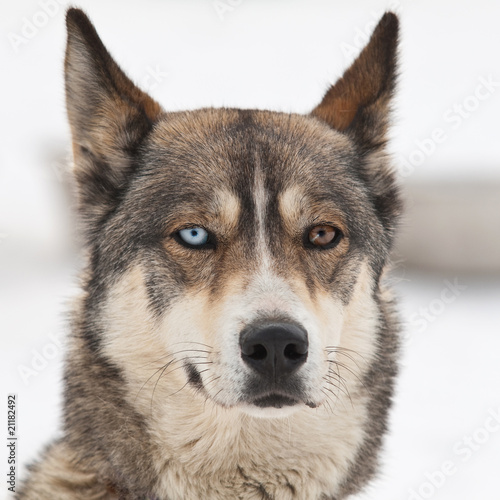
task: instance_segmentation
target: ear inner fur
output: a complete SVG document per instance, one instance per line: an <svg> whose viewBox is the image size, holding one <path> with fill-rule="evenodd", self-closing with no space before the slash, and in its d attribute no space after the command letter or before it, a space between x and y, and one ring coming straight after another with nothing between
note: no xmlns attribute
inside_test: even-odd
<svg viewBox="0 0 500 500"><path fill-rule="evenodd" d="M70 8L67 13L66 20L68 35L68 41L65 65L68 70L72 44L80 44L92 57L92 64L98 71L100 76L109 86L108 91L112 88L125 103L144 113L148 120L152 122L156 120L161 111L161 106L132 82L119 67L106 49L89 18L80 9Z"/></svg>
<svg viewBox="0 0 500 500"><path fill-rule="evenodd" d="M351 66L347 69L342 77L328 91L319 105L312 111L312 115L324 121L338 131L354 132L354 136L360 143L369 139L375 140L385 134L388 102L395 85L396 55L398 36L398 19L395 14L388 12L382 18L376 27L368 44ZM366 125L375 129L368 134L362 129Z"/></svg>
<svg viewBox="0 0 500 500"><path fill-rule="evenodd" d="M134 157L138 148L150 131L162 112L160 105L136 86L131 81L118 66L104 46L91 22L83 12L77 9L69 9L66 18L68 34L65 61L66 102L69 121L72 132L75 172L80 197L79 203L87 231L92 233L109 212L115 208L135 168Z"/></svg>

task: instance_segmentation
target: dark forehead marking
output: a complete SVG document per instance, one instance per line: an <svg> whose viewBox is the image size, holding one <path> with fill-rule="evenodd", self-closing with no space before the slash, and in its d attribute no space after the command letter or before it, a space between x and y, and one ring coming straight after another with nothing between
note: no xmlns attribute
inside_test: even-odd
<svg viewBox="0 0 500 500"><path fill-rule="evenodd" d="M227 152L229 158L232 175L235 183L235 190L241 201L242 207L242 213L240 219L246 219L253 216L255 209L252 193L253 178L255 174L256 160L258 152L258 148L255 142L255 125L251 110L238 110L237 118L228 128L228 135L231 140Z"/></svg>

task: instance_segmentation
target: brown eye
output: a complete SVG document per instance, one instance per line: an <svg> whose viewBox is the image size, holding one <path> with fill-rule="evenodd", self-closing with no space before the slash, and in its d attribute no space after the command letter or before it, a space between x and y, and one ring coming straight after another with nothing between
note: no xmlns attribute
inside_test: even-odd
<svg viewBox="0 0 500 500"><path fill-rule="evenodd" d="M308 236L308 242L316 247L325 248L330 248L334 246L338 241L340 237L341 233L339 230L332 226L324 225L319 225L314 227L309 231Z"/></svg>

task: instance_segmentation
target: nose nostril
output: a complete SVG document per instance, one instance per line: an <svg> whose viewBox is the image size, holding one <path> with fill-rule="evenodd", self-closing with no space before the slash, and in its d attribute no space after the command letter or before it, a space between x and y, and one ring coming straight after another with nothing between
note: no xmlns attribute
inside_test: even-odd
<svg viewBox="0 0 500 500"><path fill-rule="evenodd" d="M260 323L249 325L240 333L240 347L242 361L255 371L264 376L269 380L277 381L282 380L296 372L306 361L308 356L308 343L307 332L299 325L288 323Z"/></svg>
<svg viewBox="0 0 500 500"><path fill-rule="evenodd" d="M304 357L305 353L301 352L301 351L300 347L296 344L287 344L284 350L284 354L285 358L294 361L298 360Z"/></svg>
<svg viewBox="0 0 500 500"><path fill-rule="evenodd" d="M265 347L261 344L258 344L253 346L253 351L251 354L247 354L247 357L253 360L257 361L264 360L267 356L267 351Z"/></svg>

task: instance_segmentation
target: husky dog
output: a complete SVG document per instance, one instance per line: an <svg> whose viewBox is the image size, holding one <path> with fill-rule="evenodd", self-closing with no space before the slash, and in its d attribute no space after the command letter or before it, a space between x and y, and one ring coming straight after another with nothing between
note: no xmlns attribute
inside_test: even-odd
<svg viewBox="0 0 500 500"><path fill-rule="evenodd" d="M385 149L391 96L395 87L398 20L393 13L385 13L361 54L309 115L238 109L208 109L169 113L128 79L107 51L85 13L75 8L67 12L68 34L65 67L67 109L72 132L74 168L89 260L82 284L83 293L74 312L65 365L64 436L47 448L40 462L33 464L17 498L39 500L135 499L178 500L263 499L341 500L360 490L374 474L390 407L398 352L398 328L391 297L382 285L402 203Z"/></svg>

